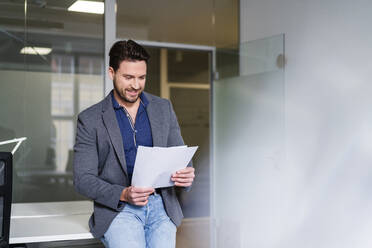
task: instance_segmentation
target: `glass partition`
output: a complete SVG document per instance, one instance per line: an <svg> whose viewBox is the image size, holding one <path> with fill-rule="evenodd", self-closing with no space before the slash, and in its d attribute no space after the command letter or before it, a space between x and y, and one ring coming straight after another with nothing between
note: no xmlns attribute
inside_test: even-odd
<svg viewBox="0 0 372 248"><path fill-rule="evenodd" d="M271 234L280 235L280 221L278 213L280 206L281 161L284 155L284 36L280 35L260 40L251 41L241 44L238 49L222 49L217 49L217 58L225 58L235 62L233 65L217 60L218 70L223 71L219 79L214 82L212 95L213 99L213 184L212 197L213 201L212 210L214 233L213 240L215 247L270 247Z"/></svg>
<svg viewBox="0 0 372 248"><path fill-rule="evenodd" d="M103 39L103 15L88 13L72 12L67 10L74 1L65 0L55 1L15 1L8 0L0 2L0 115L7 117L0 120L0 141L20 137L28 137L14 156L14 175L13 202L63 201L68 200L83 199L73 190L72 179L72 152L77 114L85 108L103 99L104 48ZM1 146L0 151L10 151L14 145Z"/></svg>

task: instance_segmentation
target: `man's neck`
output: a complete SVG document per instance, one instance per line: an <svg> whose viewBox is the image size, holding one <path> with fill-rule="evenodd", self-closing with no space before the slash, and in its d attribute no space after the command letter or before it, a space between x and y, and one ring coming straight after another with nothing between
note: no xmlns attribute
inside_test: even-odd
<svg viewBox="0 0 372 248"><path fill-rule="evenodd" d="M118 96L116 91L114 91L114 97L116 101L117 101L120 106L124 107L131 117L133 124L135 123L137 112L141 101L139 96L135 103L133 103L125 101L120 98L120 96Z"/></svg>

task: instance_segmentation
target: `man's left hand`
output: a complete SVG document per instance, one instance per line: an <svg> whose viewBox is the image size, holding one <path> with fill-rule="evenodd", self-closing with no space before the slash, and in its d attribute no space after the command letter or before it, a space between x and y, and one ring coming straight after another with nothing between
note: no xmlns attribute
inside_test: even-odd
<svg viewBox="0 0 372 248"><path fill-rule="evenodd" d="M194 171L196 170L192 167L187 167L185 168L180 170L173 174L172 175L171 179L174 183L175 181L175 186L186 187L188 187L192 185L195 176Z"/></svg>

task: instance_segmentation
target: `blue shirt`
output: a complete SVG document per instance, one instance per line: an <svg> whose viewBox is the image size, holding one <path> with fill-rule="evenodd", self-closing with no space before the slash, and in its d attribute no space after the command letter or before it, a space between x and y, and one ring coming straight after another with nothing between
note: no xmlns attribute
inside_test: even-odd
<svg viewBox="0 0 372 248"><path fill-rule="evenodd" d="M126 162L129 181L131 181L137 152L138 145L152 147L153 143L150 124L146 110L146 108L149 102L143 93L141 93L140 98L141 101L137 113L135 123L133 129L129 115L123 107L119 105L114 96L113 92L111 92L113 106L121 133L122 137L125 157Z"/></svg>

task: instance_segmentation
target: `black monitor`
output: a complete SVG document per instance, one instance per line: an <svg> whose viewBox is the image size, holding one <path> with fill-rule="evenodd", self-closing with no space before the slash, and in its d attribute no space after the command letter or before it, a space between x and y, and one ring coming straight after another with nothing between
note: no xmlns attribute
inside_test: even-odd
<svg viewBox="0 0 372 248"><path fill-rule="evenodd" d="M0 236L0 247L7 247L9 242L10 220L11 211L12 195L12 161L13 157L10 152L0 152Z"/></svg>

